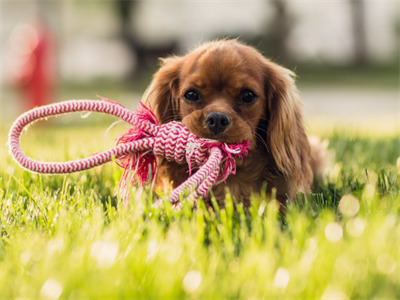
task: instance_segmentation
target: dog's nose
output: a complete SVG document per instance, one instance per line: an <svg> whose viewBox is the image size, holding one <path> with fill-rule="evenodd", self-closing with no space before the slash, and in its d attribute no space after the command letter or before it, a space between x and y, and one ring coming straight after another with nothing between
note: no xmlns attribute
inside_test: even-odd
<svg viewBox="0 0 400 300"><path fill-rule="evenodd" d="M205 120L206 123L208 127L213 133L217 134L222 132L228 127L231 122L231 121L228 115L224 113L216 112L211 112L213 113L208 114Z"/></svg>

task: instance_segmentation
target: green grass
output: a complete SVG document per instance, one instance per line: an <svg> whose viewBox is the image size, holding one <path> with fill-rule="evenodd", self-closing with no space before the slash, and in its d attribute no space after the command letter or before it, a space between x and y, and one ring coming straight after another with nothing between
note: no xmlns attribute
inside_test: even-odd
<svg viewBox="0 0 400 300"><path fill-rule="evenodd" d="M281 215L275 202L266 196L254 197L252 206L247 212L239 205L233 210L234 199L227 195L226 209L207 210L201 202L194 211L189 203L185 203L181 211L174 211L167 201L156 207L151 202L152 192L146 189L141 193L135 188L131 191L132 198L126 208L117 197L116 190L121 170L112 164L81 173L64 176L44 176L30 173L21 169L2 151L3 160L0 169L0 216L1 222L0 257L0 299L30 298L105 299L179 299L260 298L339 299L400 298L400 165L398 161L400 140L396 134L380 137L339 131L321 136L330 140L330 150L334 151L335 157L326 179L305 204L301 197L287 207L287 215ZM60 160L81 157L108 147L112 138L103 139L104 127L33 127L23 138L23 149L35 158Z"/></svg>

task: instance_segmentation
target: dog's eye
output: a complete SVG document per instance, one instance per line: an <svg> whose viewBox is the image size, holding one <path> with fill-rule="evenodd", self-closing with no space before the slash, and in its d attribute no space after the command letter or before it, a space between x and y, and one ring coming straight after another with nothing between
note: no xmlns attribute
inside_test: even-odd
<svg viewBox="0 0 400 300"><path fill-rule="evenodd" d="M200 96L198 92L196 90L190 89L192 90L188 90L184 95L184 99L188 102L195 103L193 102L198 102L200 100Z"/></svg>
<svg viewBox="0 0 400 300"><path fill-rule="evenodd" d="M246 89L242 91L239 97L240 102L246 104L250 104L255 101L255 100L257 97L257 95L252 91L248 89Z"/></svg>

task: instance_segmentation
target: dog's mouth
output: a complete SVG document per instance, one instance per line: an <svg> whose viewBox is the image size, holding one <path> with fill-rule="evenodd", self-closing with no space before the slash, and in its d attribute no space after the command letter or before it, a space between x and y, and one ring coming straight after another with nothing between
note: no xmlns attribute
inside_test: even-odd
<svg viewBox="0 0 400 300"><path fill-rule="evenodd" d="M229 144L236 144L240 143L244 141L244 139L233 139L226 137L222 136L208 135L202 136L196 135L202 138L211 142L217 142Z"/></svg>
<svg viewBox="0 0 400 300"><path fill-rule="evenodd" d="M221 133L215 134L209 131L206 127L202 127L200 131L196 125L195 127L184 125L188 127L189 131L198 137L204 139L208 140L211 142L217 142L229 144L238 144L243 142L247 140L252 140L252 137L245 135L240 135L234 134L235 130L237 132L238 130L234 128L230 128L230 129Z"/></svg>
<svg viewBox="0 0 400 300"><path fill-rule="evenodd" d="M212 125L208 124L205 119L202 115L198 116L194 114L190 114L182 119L182 123L189 129L189 131L200 138L206 139L223 143L232 144L237 144L242 142L248 140L252 141L254 139L251 130L248 125L244 121L238 120L232 117L229 125L222 130L213 128Z"/></svg>

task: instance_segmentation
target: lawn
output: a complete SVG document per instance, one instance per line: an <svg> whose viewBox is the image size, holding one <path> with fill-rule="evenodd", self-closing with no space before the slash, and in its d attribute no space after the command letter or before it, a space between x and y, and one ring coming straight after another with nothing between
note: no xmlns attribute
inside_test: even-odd
<svg viewBox="0 0 400 300"><path fill-rule="evenodd" d="M301 196L288 206L286 215L280 214L275 201L265 196L254 196L251 208L245 211L240 205L233 209L234 200L227 194L226 209L207 210L201 201L196 209L186 202L180 211L174 211L168 202L156 207L151 203L152 192L146 188L142 193L134 186L127 208L116 196L121 170L114 163L81 173L64 176L43 176L23 171L1 148L0 185L0 299L29 298L114 299L177 299L262 298L337 299L400 298L400 138L396 132L383 136L339 129L331 131L320 130L320 136L329 140L329 148L334 155L327 177L305 204ZM26 153L38 159L51 160L66 160L86 156L110 147L120 128L113 128L106 138L103 137L106 127L96 125L84 126L34 125L23 137L22 146Z"/></svg>

